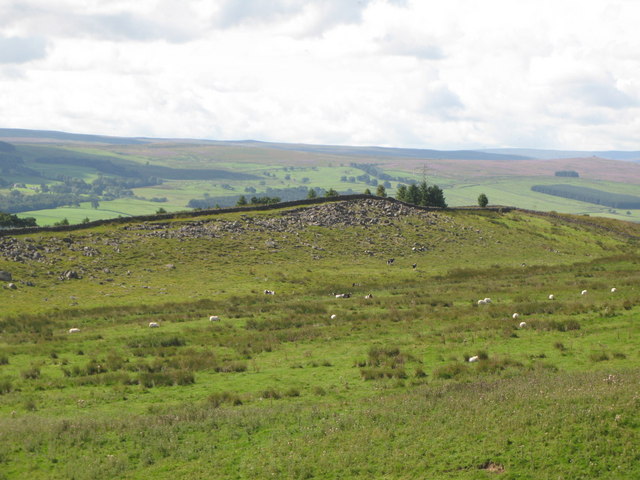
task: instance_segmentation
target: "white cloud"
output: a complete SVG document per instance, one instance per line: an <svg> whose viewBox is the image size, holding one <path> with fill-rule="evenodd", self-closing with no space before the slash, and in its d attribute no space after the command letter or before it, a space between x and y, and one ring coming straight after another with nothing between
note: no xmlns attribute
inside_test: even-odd
<svg viewBox="0 0 640 480"><path fill-rule="evenodd" d="M36 36L24 38L18 37L4 37L0 36L0 63L5 64L11 63L18 64L40 59L46 57L46 41L41 37Z"/></svg>
<svg viewBox="0 0 640 480"><path fill-rule="evenodd" d="M111 0L17 0L0 3L0 78L3 95L0 124L9 127L58 129L121 135L176 136L323 143L365 144L435 148L468 148L480 146L509 146L583 149L610 148L639 148L636 137L640 115L640 42L634 21L640 16L640 4L630 0L587 1L569 0L542 0L535 2L452 0L448 2L373 0L248 0L243 2L227 0Z"/></svg>

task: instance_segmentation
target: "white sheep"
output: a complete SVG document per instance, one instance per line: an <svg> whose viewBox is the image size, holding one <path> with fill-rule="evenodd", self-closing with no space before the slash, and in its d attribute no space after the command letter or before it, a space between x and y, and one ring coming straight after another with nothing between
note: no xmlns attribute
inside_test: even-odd
<svg viewBox="0 0 640 480"><path fill-rule="evenodd" d="M519 314L517 313L513 313L512 317L515 321L516 320L519 318Z"/></svg>
<svg viewBox="0 0 640 480"><path fill-rule="evenodd" d="M587 290L582 290L581 292L581 296L582 294L583 296L587 294L588 293Z"/></svg>
<svg viewBox="0 0 640 480"><path fill-rule="evenodd" d="M216 315L212 315L209 317L209 321L212 322L220 321L220 317Z"/></svg>
<svg viewBox="0 0 640 480"><path fill-rule="evenodd" d="M490 304L492 302L491 298L487 298L489 297L485 298L484 297L484 301L486 304Z"/></svg>
<svg viewBox="0 0 640 480"><path fill-rule="evenodd" d="M468 362L473 363L478 361L479 360L479 356L475 355L477 356L473 356L468 359Z"/></svg>
<svg viewBox="0 0 640 480"><path fill-rule="evenodd" d="M337 318L337 315L336 314L332 314L330 318L333 320Z"/></svg>
<svg viewBox="0 0 640 480"><path fill-rule="evenodd" d="M269 290L264 290L264 294L267 295L275 295L275 291Z"/></svg>
<svg viewBox="0 0 640 480"><path fill-rule="evenodd" d="M551 293L548 297L549 300L555 300L555 296L552 294Z"/></svg>
<svg viewBox="0 0 640 480"><path fill-rule="evenodd" d="M613 293L617 292L617 288L613 287L612 289L611 287L611 293Z"/></svg>
<svg viewBox="0 0 640 480"><path fill-rule="evenodd" d="M373 297L373 295L372 294L368 294L363 298L368 299L372 299Z"/></svg>
<svg viewBox="0 0 640 480"><path fill-rule="evenodd" d="M478 305L482 305L486 304L486 301L483 299L479 300L477 302Z"/></svg>
<svg viewBox="0 0 640 480"><path fill-rule="evenodd" d="M68 333L76 333L80 332L80 329L75 327L68 329Z"/></svg>
<svg viewBox="0 0 640 480"><path fill-rule="evenodd" d="M519 323L519 328L526 328L527 325L526 322L523 321Z"/></svg>
<svg viewBox="0 0 640 480"><path fill-rule="evenodd" d="M150 322L148 326L150 327L148 328L158 328L160 326L158 322Z"/></svg>

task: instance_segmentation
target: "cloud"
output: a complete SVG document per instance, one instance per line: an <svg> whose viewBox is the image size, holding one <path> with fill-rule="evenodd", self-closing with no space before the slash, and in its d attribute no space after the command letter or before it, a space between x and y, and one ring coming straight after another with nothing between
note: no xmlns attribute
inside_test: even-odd
<svg viewBox="0 0 640 480"><path fill-rule="evenodd" d="M47 43L42 37L4 37L0 36L0 63L7 64L19 64L28 62L46 57Z"/></svg>
<svg viewBox="0 0 640 480"><path fill-rule="evenodd" d="M424 40L415 35L397 34L388 34L379 41L380 48L383 53L394 55L398 55L415 57L420 59L433 60L439 60L444 58L445 54L440 46L425 39Z"/></svg>
<svg viewBox="0 0 640 480"><path fill-rule="evenodd" d="M196 24L188 3L182 4L180 9L170 5L160 10L134 10L126 6L117 8L117 1L111 10L97 10L69 3L66 7L49 3L41 3L30 0L23 2L13 2L0 6L0 15L4 22L0 28L30 32L37 31L40 35L53 38L93 38L112 41L145 41L162 40L179 43L193 38L196 34L201 32L200 26ZM142 2L141 6L152 6L147 2Z"/></svg>
<svg viewBox="0 0 640 480"><path fill-rule="evenodd" d="M603 107L616 110L639 106L639 100L622 91L615 85L605 80L587 78L577 80L569 83L564 86L564 90L567 95L577 101L587 106Z"/></svg>
<svg viewBox="0 0 640 480"><path fill-rule="evenodd" d="M317 35L338 25L347 24L355 24L361 22L363 13L372 0L313 0L309 1L293 0L245 0L241 2L234 0L225 0L214 16L214 25L223 28L229 28L249 24L261 24L294 22L301 22L305 25L308 35Z"/></svg>

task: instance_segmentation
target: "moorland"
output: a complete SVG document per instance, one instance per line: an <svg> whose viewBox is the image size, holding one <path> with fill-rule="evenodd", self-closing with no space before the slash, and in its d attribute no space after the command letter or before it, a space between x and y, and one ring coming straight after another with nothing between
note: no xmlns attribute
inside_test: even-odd
<svg viewBox="0 0 640 480"><path fill-rule="evenodd" d="M6 273L0 293L0 478L124 478L281 478L632 479L640 477L640 355L638 348L640 225L611 219L510 209L426 209L376 197L361 199L328 199L323 203L226 212L204 211L199 216L165 215L143 221L132 219L69 231L1 232L0 270Z"/></svg>
<svg viewBox="0 0 640 480"><path fill-rule="evenodd" d="M240 197L266 196L286 201L305 198L311 188L320 196L327 190L334 189L343 194L362 193L369 188L374 194L378 186L384 186L388 195L395 196L400 186L425 180L442 188L449 206L476 205L479 194L484 193L492 205L507 205L536 210L601 216L640 222L640 152L551 152L531 150L457 151L368 147L348 147L257 142L105 137L30 130L0 129L0 211L35 219L39 225L50 225L64 221L74 224L100 219L235 205ZM564 195L550 194L549 186L561 191ZM627 196L622 203L614 194Z"/></svg>

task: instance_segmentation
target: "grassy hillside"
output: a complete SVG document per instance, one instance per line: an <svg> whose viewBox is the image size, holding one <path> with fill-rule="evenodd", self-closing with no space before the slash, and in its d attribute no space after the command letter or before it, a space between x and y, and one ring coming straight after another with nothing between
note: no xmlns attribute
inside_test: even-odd
<svg viewBox="0 0 640 480"><path fill-rule="evenodd" d="M79 221L154 212L161 207L168 211L180 211L188 208L192 200L208 202L208 207L234 205L240 195L288 196L287 189L299 188L298 199L309 187L359 193L385 183L388 193L394 195L399 184L422 180L423 176L442 187L450 206L475 205L479 194L485 192L492 204L549 211L604 216L640 222L640 210L617 210L590 203L555 197L532 191L531 186L557 183L555 172L565 170L577 171L581 178L571 179L571 184L579 187L640 196L640 164L590 156L586 158L532 159L520 155L462 151L456 152L368 147L346 147L264 143L260 142L220 142L199 140L128 139L49 132L25 131L0 129L0 135L8 146L6 151L0 153L0 210L35 218L40 225L50 225L63 219ZM36 202L30 207L28 200L42 193L43 184L49 191L63 189L78 196L65 198L66 203ZM106 178L116 182L117 186L105 189L92 189L93 183ZM24 196L18 207L2 199L12 195ZM380 175L369 175L366 165L373 165ZM86 208L93 198L99 200L98 208ZM75 180L87 183L84 189L76 188Z"/></svg>
<svg viewBox="0 0 640 480"><path fill-rule="evenodd" d="M0 478L468 478L637 478L640 473L638 394L640 359L637 348L639 303L638 276L640 225L603 219L476 210L431 212L374 199L335 202L307 207L103 226L84 230L0 237L0 269L11 273L16 287L0 289ZM477 303L490 296L491 304Z"/></svg>

